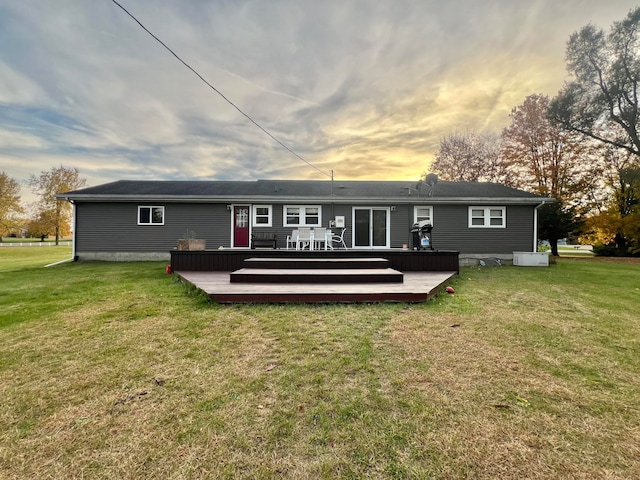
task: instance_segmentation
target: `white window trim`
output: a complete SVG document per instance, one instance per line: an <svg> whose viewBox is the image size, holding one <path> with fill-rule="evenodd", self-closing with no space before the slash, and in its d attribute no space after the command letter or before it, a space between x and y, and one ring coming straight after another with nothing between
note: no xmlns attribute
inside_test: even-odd
<svg viewBox="0 0 640 480"><path fill-rule="evenodd" d="M165 224L165 207L157 205L139 205L137 212L137 224L143 226L161 226ZM142 208L146 209L150 209L150 222L144 223L140 221L140 213ZM152 222L153 215L152 214L153 209L161 209L162 213L162 223L156 223Z"/></svg>
<svg viewBox="0 0 640 480"><path fill-rule="evenodd" d="M432 226L434 225L434 211L433 206L429 205L415 205L414 208L414 219L413 223L417 223L418 221L418 209L421 208L429 208L430 212L429 221Z"/></svg>
<svg viewBox="0 0 640 480"><path fill-rule="evenodd" d="M259 204L255 205L252 205L252 227L272 227L273 210L272 205L264 205ZM257 216L258 218L257 209L260 208L268 208L268 223L257 223ZM263 214L259 216L264 216Z"/></svg>
<svg viewBox="0 0 640 480"><path fill-rule="evenodd" d="M283 227L321 227L323 223L322 216L322 205L283 205ZM287 208L300 208L300 224L289 224L287 221ZM306 209L315 207L318 211L318 222L316 225L315 223L309 224L306 217Z"/></svg>
<svg viewBox="0 0 640 480"><path fill-rule="evenodd" d="M494 229L498 228L502 229L506 228L506 206L468 206L468 228L485 228ZM490 218L491 220L490 210L502 210L502 225L491 225ZM478 217L472 217L473 210L484 210L484 214L483 218L485 223L482 225L472 225L472 218L480 218Z"/></svg>

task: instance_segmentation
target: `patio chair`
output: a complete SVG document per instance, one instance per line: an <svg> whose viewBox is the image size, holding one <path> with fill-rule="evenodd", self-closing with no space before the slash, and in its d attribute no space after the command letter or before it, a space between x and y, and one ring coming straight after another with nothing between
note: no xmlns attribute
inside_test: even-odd
<svg viewBox="0 0 640 480"><path fill-rule="evenodd" d="M311 228L299 228L298 233L298 238L296 244L296 250L303 250L308 247L311 250L313 250L313 247L311 239Z"/></svg>
<svg viewBox="0 0 640 480"><path fill-rule="evenodd" d="M333 244L336 243L338 248L344 248L346 251L347 247L346 244L344 240L344 236L346 229L347 228L342 228L340 234L334 233L332 233L331 238L331 245L332 243L331 249L333 249Z"/></svg>
<svg viewBox="0 0 640 480"><path fill-rule="evenodd" d="M324 227L317 227L313 229L314 241L314 248L317 249L324 248L324 250L327 250L327 229Z"/></svg>
<svg viewBox="0 0 640 480"><path fill-rule="evenodd" d="M290 246L297 249L297 247L299 232L298 230L292 230L291 235L287 235L286 240L286 250L290 250L289 249Z"/></svg>

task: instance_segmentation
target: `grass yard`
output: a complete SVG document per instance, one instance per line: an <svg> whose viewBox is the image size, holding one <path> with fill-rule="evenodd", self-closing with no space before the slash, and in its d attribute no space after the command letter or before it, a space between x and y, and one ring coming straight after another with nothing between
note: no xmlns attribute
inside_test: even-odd
<svg viewBox="0 0 640 480"><path fill-rule="evenodd" d="M32 267L40 267L71 258L72 254L72 246L23 247L15 246L2 246L0 249L0 273Z"/></svg>
<svg viewBox="0 0 640 480"><path fill-rule="evenodd" d="M640 479L640 265L566 258L547 268L464 268L453 282L456 295L443 295L426 304L255 306L222 306L209 303L194 291L164 273L165 263L70 263L43 269L40 260L0 270L0 478L93 478L198 479L202 478L557 479Z"/></svg>
<svg viewBox="0 0 640 480"><path fill-rule="evenodd" d="M572 245L558 245L558 255L565 257L593 257L594 255L593 251L591 247L581 246L578 248Z"/></svg>

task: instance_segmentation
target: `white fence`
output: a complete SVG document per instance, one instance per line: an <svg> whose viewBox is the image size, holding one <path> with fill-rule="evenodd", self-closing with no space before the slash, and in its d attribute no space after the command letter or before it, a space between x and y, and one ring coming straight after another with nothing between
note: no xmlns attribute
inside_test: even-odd
<svg viewBox="0 0 640 480"><path fill-rule="evenodd" d="M54 242L0 242L0 247L13 247L17 246L24 247L37 247L56 246ZM71 246L73 241L60 241L59 244L61 246Z"/></svg>

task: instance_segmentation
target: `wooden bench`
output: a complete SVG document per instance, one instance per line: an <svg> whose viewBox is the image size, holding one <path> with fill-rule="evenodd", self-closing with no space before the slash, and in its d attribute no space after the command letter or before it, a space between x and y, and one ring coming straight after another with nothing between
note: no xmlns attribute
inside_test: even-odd
<svg viewBox="0 0 640 480"><path fill-rule="evenodd" d="M258 247L272 248L275 249L277 237L275 233L269 232L253 232L251 235L251 249L254 249Z"/></svg>

